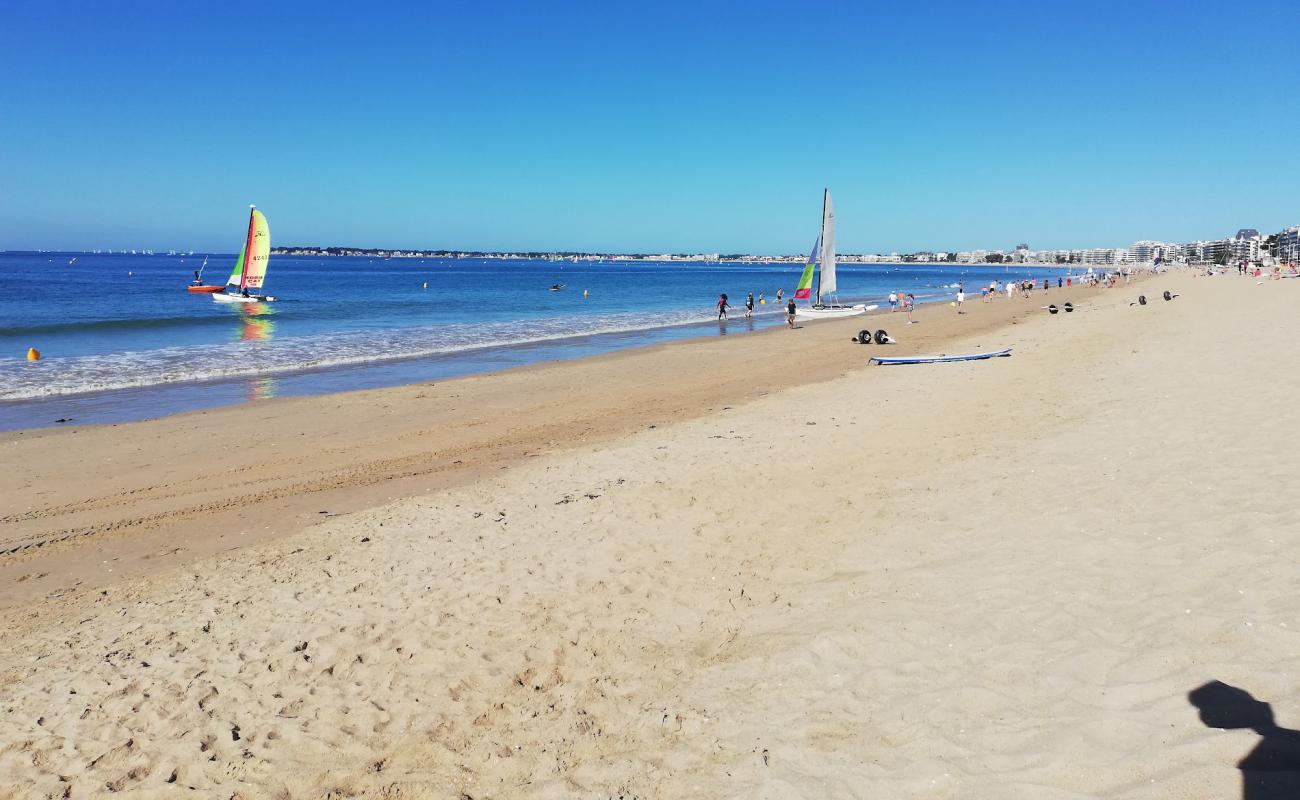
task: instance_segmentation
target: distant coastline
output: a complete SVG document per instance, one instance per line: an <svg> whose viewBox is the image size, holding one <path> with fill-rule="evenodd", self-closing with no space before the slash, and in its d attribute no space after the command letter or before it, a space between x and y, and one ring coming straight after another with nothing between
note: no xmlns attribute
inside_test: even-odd
<svg viewBox="0 0 1300 800"><path fill-rule="evenodd" d="M438 250L411 250L376 248L286 246L272 248L271 255L306 257L363 257L388 259L427 258L451 259L538 260L580 262L656 262L763 264L803 264L807 259L806 255L696 254L600 253L557 251L497 252ZM1058 268L1064 264L1042 261L970 262L949 260L921 259L911 255L839 254L836 259L841 263L916 264L936 266L997 266L999 262L1009 266Z"/></svg>

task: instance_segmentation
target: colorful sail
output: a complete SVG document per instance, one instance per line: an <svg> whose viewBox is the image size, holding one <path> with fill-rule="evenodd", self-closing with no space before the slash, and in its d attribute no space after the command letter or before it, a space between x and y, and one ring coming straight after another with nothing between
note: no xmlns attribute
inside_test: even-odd
<svg viewBox="0 0 1300 800"><path fill-rule="evenodd" d="M250 215L250 221L246 241L227 284L239 286L240 290L262 288L269 260L270 244L269 226L265 216L254 208Z"/></svg>
<svg viewBox="0 0 1300 800"><path fill-rule="evenodd" d="M811 291L813 276L818 258L820 246L820 237L814 244L795 292L794 299L809 299L811 296Z"/></svg>
<svg viewBox="0 0 1300 800"><path fill-rule="evenodd" d="M245 258L245 248L241 246L241 251L228 281L228 285L235 286L240 286L242 282Z"/></svg>

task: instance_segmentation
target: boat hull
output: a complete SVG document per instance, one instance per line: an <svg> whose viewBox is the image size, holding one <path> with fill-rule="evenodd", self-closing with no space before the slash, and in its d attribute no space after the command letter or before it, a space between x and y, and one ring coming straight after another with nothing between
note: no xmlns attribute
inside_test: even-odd
<svg viewBox="0 0 1300 800"><path fill-rule="evenodd" d="M224 292L226 286L213 286L201 285L199 286L191 285L187 287L187 293L211 294Z"/></svg>
<svg viewBox="0 0 1300 800"><path fill-rule="evenodd" d="M269 296L253 295L245 296L241 294L219 293L215 293L211 295L213 300L220 303L250 303L271 302L275 301L275 297Z"/></svg>
<svg viewBox="0 0 1300 800"><path fill-rule="evenodd" d="M819 307L804 307L796 309L796 318L801 318L813 320L851 317L865 314L868 309L865 305L856 305L851 307L833 307L829 306Z"/></svg>
<svg viewBox="0 0 1300 800"><path fill-rule="evenodd" d="M1000 357L1010 356L1012 348L985 353L956 356L916 357L874 357L870 360L882 365L918 364L982 360Z"/></svg>

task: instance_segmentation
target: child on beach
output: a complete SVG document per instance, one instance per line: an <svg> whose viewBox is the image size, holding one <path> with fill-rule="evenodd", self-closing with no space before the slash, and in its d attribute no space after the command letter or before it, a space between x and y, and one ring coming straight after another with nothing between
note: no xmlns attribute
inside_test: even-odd
<svg viewBox="0 0 1300 800"><path fill-rule="evenodd" d="M728 299L728 295L724 293L720 295L717 307L718 307L718 319L727 319Z"/></svg>
<svg viewBox="0 0 1300 800"><path fill-rule="evenodd" d="M746 308L746 317L751 317L754 307L754 296L752 292L748 294L745 306Z"/></svg>
<svg viewBox="0 0 1300 800"><path fill-rule="evenodd" d="M788 302L787 309L787 323L790 328L795 328L796 305L793 299Z"/></svg>

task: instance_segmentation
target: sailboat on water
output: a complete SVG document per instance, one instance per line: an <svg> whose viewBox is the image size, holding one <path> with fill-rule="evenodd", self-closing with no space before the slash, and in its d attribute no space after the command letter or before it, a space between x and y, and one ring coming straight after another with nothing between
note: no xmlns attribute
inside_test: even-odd
<svg viewBox="0 0 1300 800"><path fill-rule="evenodd" d="M821 230L802 275L794 296L796 300L811 300L811 306L796 306L796 316L811 319L824 319L857 316L869 310L864 304L849 306L840 305L835 298L836 286L835 220L832 200L827 188L824 197Z"/></svg>
<svg viewBox="0 0 1300 800"><path fill-rule="evenodd" d="M225 292L211 294L214 301L225 303L241 302L245 303L268 302L275 301L275 297L249 291L262 288L269 260L270 242L269 227L265 216L250 205L250 219L245 243L228 281Z"/></svg>

